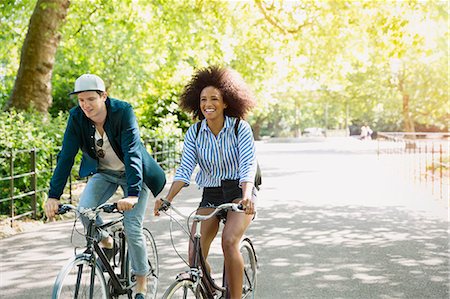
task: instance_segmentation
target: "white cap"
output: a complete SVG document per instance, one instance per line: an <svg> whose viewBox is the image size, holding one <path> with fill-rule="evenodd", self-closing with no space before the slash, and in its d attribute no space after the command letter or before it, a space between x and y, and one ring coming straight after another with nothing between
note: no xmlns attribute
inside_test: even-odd
<svg viewBox="0 0 450 299"><path fill-rule="evenodd" d="M100 91L104 92L105 90L105 85L102 79L96 75L92 74L82 74L75 82L75 86L74 91L69 94L75 94L86 91Z"/></svg>

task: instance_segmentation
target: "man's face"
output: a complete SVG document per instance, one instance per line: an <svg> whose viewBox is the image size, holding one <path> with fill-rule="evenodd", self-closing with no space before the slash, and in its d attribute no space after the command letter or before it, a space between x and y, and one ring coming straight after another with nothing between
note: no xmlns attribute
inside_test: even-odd
<svg viewBox="0 0 450 299"><path fill-rule="evenodd" d="M105 104L106 98L106 93L102 93L100 96L96 91L85 91L87 92L82 92L77 95L79 104L82 110L88 118L92 119L104 112L106 108Z"/></svg>

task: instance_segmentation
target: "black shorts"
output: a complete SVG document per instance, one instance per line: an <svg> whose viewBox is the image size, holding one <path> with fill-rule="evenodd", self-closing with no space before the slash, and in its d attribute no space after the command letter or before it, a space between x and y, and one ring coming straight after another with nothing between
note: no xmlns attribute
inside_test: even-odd
<svg viewBox="0 0 450 299"><path fill-rule="evenodd" d="M239 180L223 180L220 187L204 187L201 201L199 207L216 207L220 205L220 204L229 203L233 202L236 199L242 199L242 190L239 186ZM253 187L253 199L256 200L256 191Z"/></svg>

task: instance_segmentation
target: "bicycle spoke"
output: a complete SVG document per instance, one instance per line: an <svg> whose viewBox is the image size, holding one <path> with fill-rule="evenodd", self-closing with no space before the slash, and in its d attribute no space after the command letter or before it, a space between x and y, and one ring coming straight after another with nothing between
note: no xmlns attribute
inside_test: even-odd
<svg viewBox="0 0 450 299"><path fill-rule="evenodd" d="M152 299L156 297L159 277L159 263L157 251L156 244L153 237L150 232L150 231L144 228L144 231L143 231L145 239L147 252L147 258L150 268L150 270L147 276L147 297Z"/></svg>
<svg viewBox="0 0 450 299"><path fill-rule="evenodd" d="M103 274L99 269L93 270L92 265L86 259L77 259L66 266L58 276L53 293L53 298L85 298L104 299L108 298L108 293Z"/></svg>

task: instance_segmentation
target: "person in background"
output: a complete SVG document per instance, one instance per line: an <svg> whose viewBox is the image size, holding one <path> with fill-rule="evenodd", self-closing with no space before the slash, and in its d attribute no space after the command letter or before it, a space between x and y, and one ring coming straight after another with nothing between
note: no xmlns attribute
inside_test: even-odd
<svg viewBox="0 0 450 299"><path fill-rule="evenodd" d="M360 139L363 140L371 140L372 138L372 134L373 132L369 125L368 126L365 122L364 124L361 128Z"/></svg>
<svg viewBox="0 0 450 299"><path fill-rule="evenodd" d="M239 244L242 237L254 217L256 193L254 183L257 166L254 141L250 125L243 119L254 105L255 101L250 90L239 74L232 69L213 66L204 69L198 70L186 86L180 100L180 105L184 110L193 114L194 119L200 119L200 126L197 122L189 128L185 136L181 162L165 200L172 202L181 189L190 184L190 178L197 164L201 167L195 179L199 188L203 188L202 198L197 213L202 215L209 214L215 206L228 202L242 203L245 208L245 214L229 210L222 234L222 244L226 273L226 277L232 298L241 298L243 277L243 260L239 250ZM217 234L219 227L219 218L215 217L202 223L201 232L201 244L202 254L207 258L211 243ZM162 201L156 200L153 213L158 216ZM190 257L192 263L193 251L190 243ZM237 135L234 128L237 123Z"/></svg>
<svg viewBox="0 0 450 299"><path fill-rule="evenodd" d="M124 211L124 227L127 237L132 269L136 276L135 298L141 299L145 298L146 288L146 276L149 270L145 241L142 229L150 189L154 196L158 195L165 185L165 174L149 154L141 143L137 121L131 105L123 101L108 97L103 80L98 76L91 74L84 74L75 81L75 88L73 92L77 97L79 105L71 109L61 149L50 184L48 199L45 204L45 212L49 220L53 218L58 209L59 201L74 163L75 156L81 148L83 155L79 171L81 177L92 176L88 181L79 201L78 208L93 208L106 202L115 192L120 185L124 192L124 198L118 200L117 205L118 210ZM110 259L113 255L113 238L104 230L98 237L105 252ZM103 220L99 217L96 223L101 224ZM87 221L83 219L85 226Z"/></svg>

